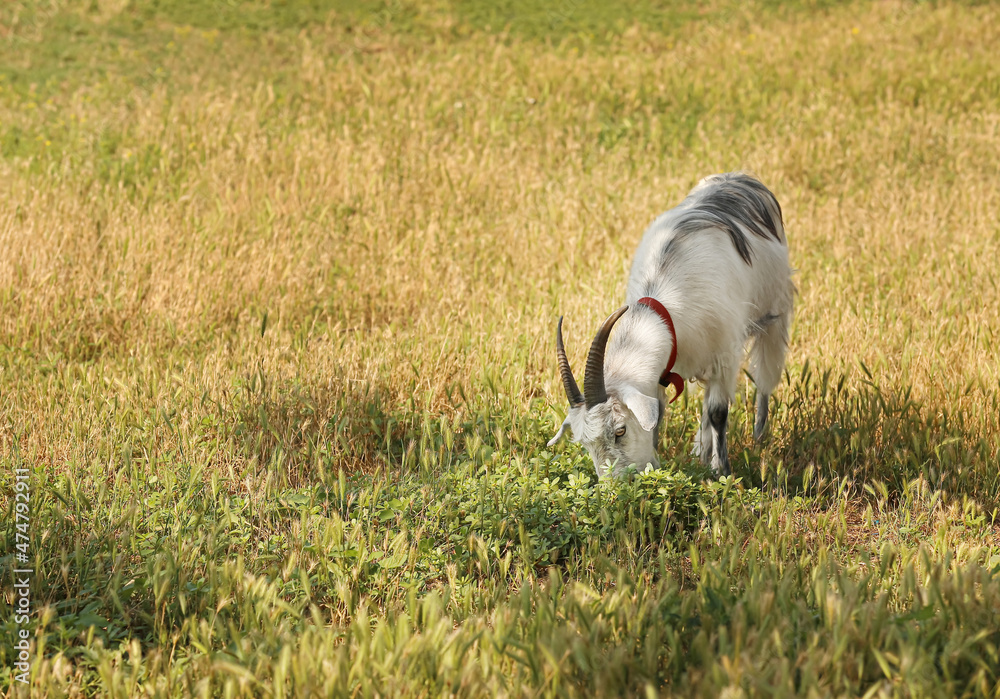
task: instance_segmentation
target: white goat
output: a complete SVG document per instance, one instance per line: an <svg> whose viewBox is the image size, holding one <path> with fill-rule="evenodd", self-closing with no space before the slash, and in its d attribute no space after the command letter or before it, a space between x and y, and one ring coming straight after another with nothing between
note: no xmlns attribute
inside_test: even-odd
<svg viewBox="0 0 1000 699"><path fill-rule="evenodd" d="M591 346L586 365L585 392L581 395L565 354L560 318L557 331L557 351L561 376L570 405L568 415L549 445L555 444L570 427L574 439L587 447L600 477L625 475L630 466L659 465L656 455L659 427L666 404L665 386L672 385L679 396L685 379L696 379L705 386L701 426L695 441L695 453L720 476L730 474L726 440L728 413L749 338L753 338L749 368L757 387L754 439L762 438L767 424L769 396L780 381L784 365L795 294L780 206L774 196L760 181L744 173L730 173L704 178L680 205L657 218L644 234L633 262L624 305L605 320Z"/></svg>

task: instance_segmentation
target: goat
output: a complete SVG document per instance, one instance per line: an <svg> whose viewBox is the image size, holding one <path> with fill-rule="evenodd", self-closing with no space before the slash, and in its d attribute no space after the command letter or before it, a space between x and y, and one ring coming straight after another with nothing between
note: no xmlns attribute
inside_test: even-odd
<svg viewBox="0 0 1000 699"><path fill-rule="evenodd" d="M726 437L729 407L734 395L748 340L753 339L749 365L757 390L754 438L761 441L767 425L769 397L782 378L795 293L780 205L772 193L756 178L741 172L709 176L697 184L680 205L658 217L644 233L632 264L624 304L604 321L591 345L586 363L584 393L580 392L565 353L560 316L556 344L560 374L570 406L568 414L549 446L554 445L570 428L573 441L583 443L593 460L599 477L627 475L631 466L659 466L656 454L660 424L667 404L665 387L674 386L676 400L688 378L705 385L701 422L693 452L718 475L730 474Z"/></svg>

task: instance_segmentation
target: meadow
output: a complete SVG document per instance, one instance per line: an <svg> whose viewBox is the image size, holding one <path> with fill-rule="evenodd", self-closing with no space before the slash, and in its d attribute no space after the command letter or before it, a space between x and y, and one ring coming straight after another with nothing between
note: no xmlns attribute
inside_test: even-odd
<svg viewBox="0 0 1000 699"><path fill-rule="evenodd" d="M590 0L359 0L11 0L0 5L0 553L0 691L7 697L743 696L1000 697L1000 158L1000 5L953 1L636 3L626 8ZM755 172L782 202L798 293L785 381L774 396L770 438L752 443L753 382L743 381L729 420L733 476L714 480L690 453L702 398L694 385L668 411L660 437L662 468L623 482L599 482L579 445L546 446L567 410L556 366L554 325L563 314L571 364L580 370L593 329L620 303L632 254L644 228L707 174L739 169ZM13 567L32 568L30 683L18 683ZM15 473L30 473L29 526L18 529Z"/></svg>

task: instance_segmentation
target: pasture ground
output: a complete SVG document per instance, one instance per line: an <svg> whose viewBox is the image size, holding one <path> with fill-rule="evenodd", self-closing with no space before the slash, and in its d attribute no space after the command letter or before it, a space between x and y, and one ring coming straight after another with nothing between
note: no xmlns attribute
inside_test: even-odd
<svg viewBox="0 0 1000 699"><path fill-rule="evenodd" d="M958 696L1000 696L1000 329L997 261L1000 257L1000 7L959 2L689 3L666 10L644 0L627 13L595 0L404 2L12 0L0 6L0 476L3 494L0 684L6 696ZM771 438L759 449L751 444L753 385L744 383L729 424L734 477L713 482L689 454L701 398L693 389L669 411L661 437L664 468L622 484L597 483L577 445L544 446L566 410L552 347L556 318L564 313L571 363L580 368L592 332L623 295L626 271L641 231L705 174L741 168L757 172L782 202L799 292L786 382L774 398ZM32 668L28 689L16 682L14 567L21 533L32 570ZM15 468L30 472L30 521L18 530Z"/></svg>

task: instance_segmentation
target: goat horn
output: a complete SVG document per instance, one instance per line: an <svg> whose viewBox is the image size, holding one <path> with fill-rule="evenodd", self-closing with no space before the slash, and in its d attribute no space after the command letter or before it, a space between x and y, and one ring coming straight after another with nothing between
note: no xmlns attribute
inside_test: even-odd
<svg viewBox="0 0 1000 699"><path fill-rule="evenodd" d="M571 406L574 407L584 404L584 399L579 389L572 372L565 351L561 329L562 325L563 317L560 317L557 329L557 353L560 372L567 397Z"/></svg>
<svg viewBox="0 0 1000 699"><path fill-rule="evenodd" d="M604 359L607 342L612 328L619 318L629 309L626 304L610 315L603 323L591 345L586 365L585 384L585 401L588 408L606 401L608 397L606 390L604 375Z"/></svg>

